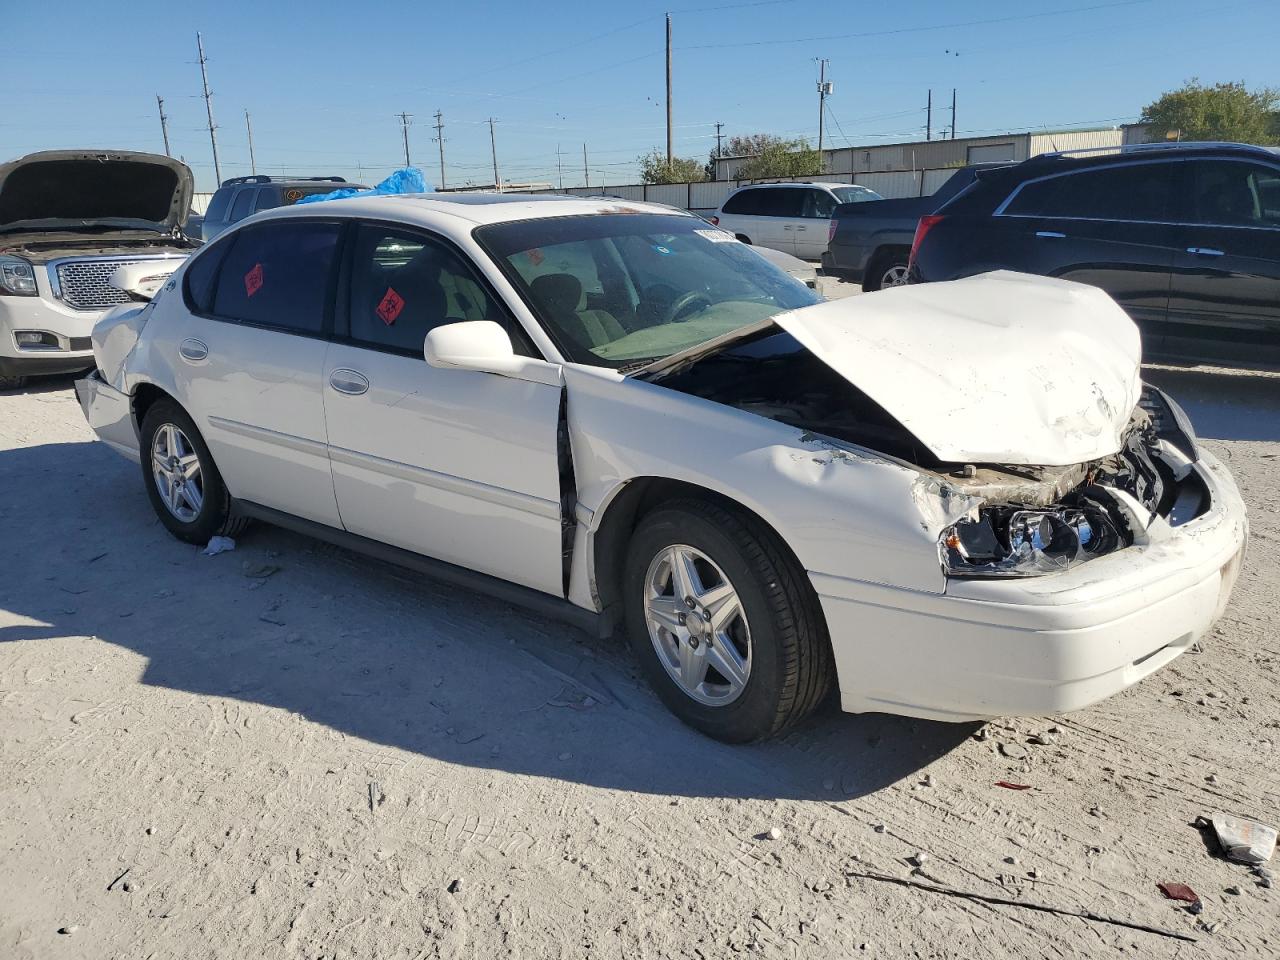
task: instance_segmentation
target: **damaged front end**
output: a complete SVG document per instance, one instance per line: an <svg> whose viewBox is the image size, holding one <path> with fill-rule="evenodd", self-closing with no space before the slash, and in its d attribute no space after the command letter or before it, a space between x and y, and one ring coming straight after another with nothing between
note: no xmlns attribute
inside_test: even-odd
<svg viewBox="0 0 1280 960"><path fill-rule="evenodd" d="M1182 411L1159 390L1145 385L1139 406L1133 411L1121 450L1108 457L1066 468L987 465L966 465L946 476L947 482L981 503L963 519L943 529L939 542L939 558L946 576L984 578L1037 576L1061 571L1134 544L1150 542L1202 514L1208 503L1207 491L1191 467L1197 457L1194 436Z"/></svg>

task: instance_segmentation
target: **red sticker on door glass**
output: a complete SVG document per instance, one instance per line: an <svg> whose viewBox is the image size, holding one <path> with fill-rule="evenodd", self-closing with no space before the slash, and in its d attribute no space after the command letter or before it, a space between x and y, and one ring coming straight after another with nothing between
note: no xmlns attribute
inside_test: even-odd
<svg viewBox="0 0 1280 960"><path fill-rule="evenodd" d="M247 297L252 297L262 286L264 281L262 264L258 262L244 277L244 283Z"/></svg>
<svg viewBox="0 0 1280 960"><path fill-rule="evenodd" d="M545 258L543 252L538 248L533 248L527 252L528 259L529 259L533 266L540 266Z"/></svg>
<svg viewBox="0 0 1280 960"><path fill-rule="evenodd" d="M376 312L386 325L392 325L400 314L405 304L404 300L393 288L389 287L376 308Z"/></svg>

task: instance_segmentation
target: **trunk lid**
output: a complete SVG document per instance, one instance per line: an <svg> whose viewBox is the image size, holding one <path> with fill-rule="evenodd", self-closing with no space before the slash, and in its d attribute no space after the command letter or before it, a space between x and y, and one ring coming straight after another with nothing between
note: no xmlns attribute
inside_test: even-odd
<svg viewBox="0 0 1280 960"><path fill-rule="evenodd" d="M1060 280L1001 271L956 281L905 286L863 296L830 301L779 315L773 320L812 353L894 416L942 461L1063 466L1106 457L1121 449L1123 436L1140 394L1140 340L1136 326L1114 301L1098 288Z"/></svg>
<svg viewBox="0 0 1280 960"><path fill-rule="evenodd" d="M0 232L23 230L73 231L79 228L120 227L170 232L188 219L193 191L193 175L184 163L166 156L126 151L56 150L31 154L0 166Z"/></svg>

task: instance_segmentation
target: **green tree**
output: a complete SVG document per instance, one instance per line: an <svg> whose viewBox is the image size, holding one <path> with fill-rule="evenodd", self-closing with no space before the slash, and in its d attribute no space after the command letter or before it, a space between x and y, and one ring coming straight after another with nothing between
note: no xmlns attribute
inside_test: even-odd
<svg viewBox="0 0 1280 960"><path fill-rule="evenodd" d="M749 137L730 139L730 148L747 148L743 153L735 149L733 155L746 155L750 157L739 169L738 179L756 179L811 176L822 173L822 159L818 151L812 148L805 139L790 140L767 134L757 134Z"/></svg>
<svg viewBox="0 0 1280 960"><path fill-rule="evenodd" d="M656 149L638 158L643 184L667 184L705 181L707 177L704 165L695 158L679 158L674 156L669 164L665 154Z"/></svg>
<svg viewBox="0 0 1280 960"><path fill-rule="evenodd" d="M1168 92L1143 110L1142 121L1151 125L1151 140L1180 139L1186 141L1230 141L1258 144L1280 144L1280 91L1269 87L1251 91L1241 82L1229 82L1206 86L1193 77L1180 89Z"/></svg>

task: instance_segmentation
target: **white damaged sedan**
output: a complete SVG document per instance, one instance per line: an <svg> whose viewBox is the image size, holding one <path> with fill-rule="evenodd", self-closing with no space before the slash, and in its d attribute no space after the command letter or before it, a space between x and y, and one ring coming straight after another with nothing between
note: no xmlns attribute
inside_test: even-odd
<svg viewBox="0 0 1280 960"><path fill-rule="evenodd" d="M1177 657L1207 631L1227 602L1248 538L1244 507L1228 471L1199 445L1180 407L1141 380L1137 329L1102 291L1071 283L1004 273L829 302L697 217L614 200L504 194L339 199L252 216L193 255L146 306L120 307L93 331L97 371L76 384L82 407L100 439L141 464L141 481L160 519L175 536L197 544L256 519L292 528L570 619L603 634L621 627L658 694L681 719L714 737L737 742L773 735L797 722L835 686L844 709L957 720L1075 710L1123 690Z"/></svg>

